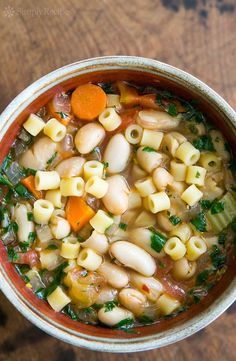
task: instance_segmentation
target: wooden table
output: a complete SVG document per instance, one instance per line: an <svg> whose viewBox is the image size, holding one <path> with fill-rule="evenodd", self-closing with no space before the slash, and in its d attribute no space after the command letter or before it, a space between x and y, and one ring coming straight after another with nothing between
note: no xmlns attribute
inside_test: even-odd
<svg viewBox="0 0 236 361"><path fill-rule="evenodd" d="M0 0L0 67L1 71L0 82L0 106L1 110L23 89L35 80L52 70L65 64L89 57L118 54L137 55L158 59L183 69L202 79L222 95L232 106L236 109L236 73L235 69L236 55L236 0L129 0L39 0ZM47 335L25 320L0 293L0 361L35 361L42 360L59 361L92 360L103 361L115 361L119 359L137 361L141 360L176 361L200 361L217 360L232 361L236 359L235 337L236 325L236 306L232 307L212 325L188 339L165 348L144 353L117 355L93 352L72 347Z"/></svg>

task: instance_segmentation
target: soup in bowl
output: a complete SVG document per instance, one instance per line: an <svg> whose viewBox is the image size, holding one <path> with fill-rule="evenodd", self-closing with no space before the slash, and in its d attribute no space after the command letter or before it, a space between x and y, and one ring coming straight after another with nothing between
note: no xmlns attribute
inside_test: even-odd
<svg viewBox="0 0 236 361"><path fill-rule="evenodd" d="M235 296L234 279L235 268L236 188L234 173L234 133L229 131L236 116L229 106L215 93L196 79L178 70L154 61L136 58L111 57L82 62L69 66L48 75L19 96L19 106L13 104L3 113L1 183L1 259L2 289L18 308L31 320L46 331L73 344L106 351L134 351L157 347L176 341L193 333L211 321L233 302Z"/></svg>

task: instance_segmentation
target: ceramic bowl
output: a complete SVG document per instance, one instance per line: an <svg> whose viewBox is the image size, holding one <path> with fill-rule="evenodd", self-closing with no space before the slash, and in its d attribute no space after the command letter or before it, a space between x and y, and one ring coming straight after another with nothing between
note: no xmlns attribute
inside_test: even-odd
<svg viewBox="0 0 236 361"><path fill-rule="evenodd" d="M220 282L214 287L203 301L176 317L153 325L136 328L134 333L125 333L121 331L84 324L72 320L60 313L56 313L44 302L38 299L25 285L8 260L3 244L0 241L0 289L12 303L27 319L47 333L64 341L77 346L95 350L113 352L127 352L142 351L161 347L178 341L198 331L214 320L232 304L236 298L236 263L233 259L227 271ZM120 79L156 84L161 87L173 90L180 95L190 98L198 99L200 107L207 115L224 133L232 148L235 148L236 113L218 94L198 79L183 71L157 61L144 58L120 56L96 58L78 62L63 67L48 74L35 82L18 95L3 112L0 118L0 162L4 158L20 127L29 113L37 111L42 105L46 103L55 92L72 88L81 83L91 81L112 81Z"/></svg>

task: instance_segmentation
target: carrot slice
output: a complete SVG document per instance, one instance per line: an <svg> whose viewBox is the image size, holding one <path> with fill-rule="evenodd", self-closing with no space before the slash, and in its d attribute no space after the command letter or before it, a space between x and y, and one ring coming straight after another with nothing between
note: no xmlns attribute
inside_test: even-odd
<svg viewBox="0 0 236 361"><path fill-rule="evenodd" d="M76 88L72 94L71 101L72 110L75 115L79 118L87 121L91 121L97 117L105 108L107 99L106 94L101 87L93 84L87 83L88 84L81 85Z"/></svg>
<svg viewBox="0 0 236 361"><path fill-rule="evenodd" d="M79 197L71 196L68 201L66 205L65 214L66 212L66 218L75 232L79 231L95 214L95 213L92 208L87 205L83 198Z"/></svg>
<svg viewBox="0 0 236 361"><path fill-rule="evenodd" d="M35 197L35 198L39 199L42 198L42 192L35 189L35 177L32 175L29 176L21 180L21 182Z"/></svg>

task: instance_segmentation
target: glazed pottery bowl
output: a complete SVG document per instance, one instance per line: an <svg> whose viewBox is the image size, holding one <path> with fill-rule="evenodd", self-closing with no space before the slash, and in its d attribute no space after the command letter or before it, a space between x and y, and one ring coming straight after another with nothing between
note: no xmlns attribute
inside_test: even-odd
<svg viewBox="0 0 236 361"><path fill-rule="evenodd" d="M0 240L0 289L18 310L30 321L49 334L74 345L94 350L114 352L128 352L141 351L161 347L178 341L193 334L213 321L233 303L236 298L236 262L232 259L227 271L219 283L214 287L203 301L172 319L168 319L156 324L136 328L134 333L126 333L122 331L84 324L72 320L62 314L54 312L47 304L36 297L27 287L8 260L5 248ZM0 117L0 162L5 157L21 125L29 113L35 112L51 98L53 94L59 91L70 89L81 83L102 81L129 80L138 83L152 83L162 88L169 89L184 97L198 99L200 108L211 121L215 122L222 131L233 149L235 148L236 113L217 93L199 80L185 72L163 63L145 58L119 56L89 59L65 66L43 77L28 87L13 100Z"/></svg>

